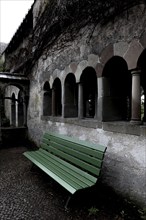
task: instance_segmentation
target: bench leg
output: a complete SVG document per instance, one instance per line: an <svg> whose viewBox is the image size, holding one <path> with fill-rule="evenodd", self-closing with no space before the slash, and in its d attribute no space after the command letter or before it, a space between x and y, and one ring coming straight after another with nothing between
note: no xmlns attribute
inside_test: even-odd
<svg viewBox="0 0 146 220"><path fill-rule="evenodd" d="M65 211L69 210L68 209L68 206L71 199L71 196L69 196L66 202L65 207Z"/></svg>

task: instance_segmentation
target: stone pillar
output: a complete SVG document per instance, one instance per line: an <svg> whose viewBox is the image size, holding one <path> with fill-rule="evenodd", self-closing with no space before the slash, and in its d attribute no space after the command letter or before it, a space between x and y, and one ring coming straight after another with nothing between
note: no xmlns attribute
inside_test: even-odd
<svg viewBox="0 0 146 220"><path fill-rule="evenodd" d="M79 119L83 118L84 114L83 116L84 109L83 102L83 85L84 84L80 83L78 85L78 117Z"/></svg>
<svg viewBox="0 0 146 220"><path fill-rule="evenodd" d="M2 129L1 131L2 123L2 102L1 93L0 95L0 147L2 144Z"/></svg>
<svg viewBox="0 0 146 220"><path fill-rule="evenodd" d="M98 121L104 121L104 117L107 118L110 111L109 103L110 95L109 79L105 77L101 77L99 78L98 79Z"/></svg>
<svg viewBox="0 0 146 220"><path fill-rule="evenodd" d="M12 100L11 107L11 126L16 126L16 105L15 100Z"/></svg>
<svg viewBox="0 0 146 220"><path fill-rule="evenodd" d="M143 120L143 124L146 125L146 92L144 90L144 113Z"/></svg>
<svg viewBox="0 0 146 220"><path fill-rule="evenodd" d="M131 72L132 74L132 100L131 119L130 123L135 124L141 124L141 96L140 79L140 72L139 70L135 70Z"/></svg>
<svg viewBox="0 0 146 220"><path fill-rule="evenodd" d="M18 101L16 101L16 127L18 127Z"/></svg>
<svg viewBox="0 0 146 220"><path fill-rule="evenodd" d="M95 112L94 119L97 119L98 115L98 77L97 79L97 91L95 91Z"/></svg>
<svg viewBox="0 0 146 220"><path fill-rule="evenodd" d="M66 117L65 116L65 86L63 86L62 89L62 118Z"/></svg>
<svg viewBox="0 0 146 220"><path fill-rule="evenodd" d="M26 128L27 124L27 107L26 98L24 96L23 105L23 109L24 117L23 126L25 126Z"/></svg>
<svg viewBox="0 0 146 220"><path fill-rule="evenodd" d="M13 105L11 100L10 109L10 126L14 125L13 124L12 119L12 105Z"/></svg>
<svg viewBox="0 0 146 220"><path fill-rule="evenodd" d="M56 89L52 88L52 116L53 116L57 115L55 114L56 110L56 106L55 101L56 103L55 96L55 90Z"/></svg>

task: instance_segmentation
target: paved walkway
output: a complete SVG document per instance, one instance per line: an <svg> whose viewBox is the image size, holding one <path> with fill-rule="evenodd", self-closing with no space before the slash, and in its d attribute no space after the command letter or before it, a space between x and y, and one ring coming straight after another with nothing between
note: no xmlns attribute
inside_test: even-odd
<svg viewBox="0 0 146 220"><path fill-rule="evenodd" d="M64 209L64 205L68 197L68 192L61 187L37 168L33 167L30 161L21 154L28 149L24 147L20 147L16 147L4 149L0 149L0 220L56 220L60 219L64 220L69 219L76 219L80 220L85 218L82 213L76 213L76 211L70 212L66 212Z"/></svg>

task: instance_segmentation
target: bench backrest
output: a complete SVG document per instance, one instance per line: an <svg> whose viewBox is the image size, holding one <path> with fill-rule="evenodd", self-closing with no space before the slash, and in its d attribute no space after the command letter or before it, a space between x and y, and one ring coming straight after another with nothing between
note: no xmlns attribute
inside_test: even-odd
<svg viewBox="0 0 146 220"><path fill-rule="evenodd" d="M46 150L50 153L68 162L85 171L93 175L93 176L97 177L99 176L102 165L103 160L105 151L106 151L106 147L105 147L101 145L97 145L84 141L77 140L71 137L69 137L57 134L51 133L45 133L41 141L41 143L40 147Z"/></svg>

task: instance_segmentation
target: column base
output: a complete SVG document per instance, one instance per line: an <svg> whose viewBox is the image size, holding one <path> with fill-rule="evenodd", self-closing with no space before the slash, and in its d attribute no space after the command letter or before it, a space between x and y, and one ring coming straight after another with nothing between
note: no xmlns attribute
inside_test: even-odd
<svg viewBox="0 0 146 220"><path fill-rule="evenodd" d="M140 120L132 119L130 122L130 124L135 125L141 125L142 123L142 121Z"/></svg>

